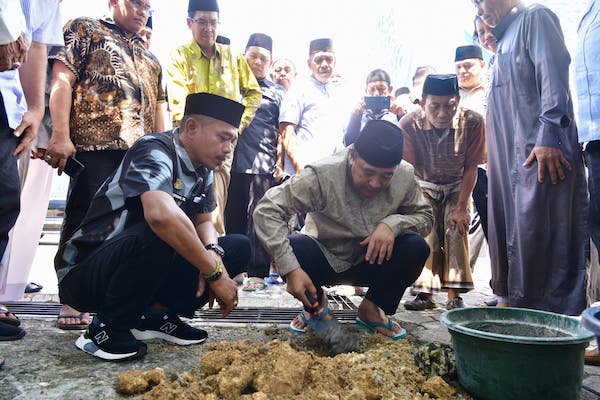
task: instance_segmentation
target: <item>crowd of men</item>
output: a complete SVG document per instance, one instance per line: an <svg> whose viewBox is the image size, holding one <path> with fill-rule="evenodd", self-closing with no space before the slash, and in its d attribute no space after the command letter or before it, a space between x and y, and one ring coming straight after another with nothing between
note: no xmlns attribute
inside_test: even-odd
<svg viewBox="0 0 600 400"><path fill-rule="evenodd" d="M187 22L192 38L173 50L167 65L161 65L151 51L151 0L109 0L110 15L99 19L80 17L61 26L59 0L51 0L42 13L36 0L0 1L0 141L0 256L8 249L8 269L17 254L34 251L34 244L20 245L20 236L39 237L41 221L23 235L17 233L26 220L38 218L18 206L28 204L26 185L49 167L71 176L56 265L62 307L56 323L60 329L86 329L75 343L80 350L107 361L141 357L148 351L144 340L161 339L184 346L204 342L208 333L179 319L216 300L224 317L238 305L238 290L254 292L285 281L288 291L305 306L289 327L300 335L309 328L316 301L326 307L323 285L347 284L366 288L356 323L393 340L404 338L407 332L392 319L408 286L416 297L403 305L408 310L419 311L437 307L432 294L447 291L446 309L466 307L460 294L473 289L472 266L485 237L489 244L494 298L482 305L524 307L578 316L586 306L586 264L590 241L599 246L598 153L599 86L597 32L600 0L591 0L581 23L575 63L579 115L575 118L569 86L569 56L556 14L542 5L525 5L519 0L474 0L474 45L456 47L454 73L441 74L426 65L415 72L412 89L394 91L389 73L375 68L366 77L365 92L353 110L346 110L336 79L336 50L330 37L311 40L307 53L308 79L295 81L298 71L289 59L274 60L274 41L267 33L250 33L243 55L233 52L227 38L218 35L220 12L217 0L189 0ZM0 340L16 340L26 335L17 317L0 305ZM44 115L46 82L48 86L49 140L35 142ZM16 161L24 155L34 167L19 174ZM473 203L482 232L473 228ZM482 48L492 55L487 67ZM590 177L586 181L584 153Z"/></svg>

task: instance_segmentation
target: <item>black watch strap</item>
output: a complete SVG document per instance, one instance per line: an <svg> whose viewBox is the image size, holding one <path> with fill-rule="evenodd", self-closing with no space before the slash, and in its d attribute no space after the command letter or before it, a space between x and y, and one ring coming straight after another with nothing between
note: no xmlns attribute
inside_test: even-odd
<svg viewBox="0 0 600 400"><path fill-rule="evenodd" d="M221 246L216 243L210 243L205 246L206 250L211 250L218 254L221 257L225 256L224 255L224 250Z"/></svg>

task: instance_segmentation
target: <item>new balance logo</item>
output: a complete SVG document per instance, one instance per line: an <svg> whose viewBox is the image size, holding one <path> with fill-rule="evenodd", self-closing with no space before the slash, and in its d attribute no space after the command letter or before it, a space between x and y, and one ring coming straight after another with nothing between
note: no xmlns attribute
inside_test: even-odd
<svg viewBox="0 0 600 400"><path fill-rule="evenodd" d="M94 336L95 339L97 344L100 344L109 339L109 337L106 331L101 331Z"/></svg>
<svg viewBox="0 0 600 400"><path fill-rule="evenodd" d="M177 325L169 322L166 322L166 323L162 325L159 329L159 330L164 332L168 334L170 334L177 329Z"/></svg>

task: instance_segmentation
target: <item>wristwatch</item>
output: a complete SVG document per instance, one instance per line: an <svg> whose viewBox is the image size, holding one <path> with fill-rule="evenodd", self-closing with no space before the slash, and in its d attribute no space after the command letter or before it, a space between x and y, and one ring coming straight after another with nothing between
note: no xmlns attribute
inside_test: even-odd
<svg viewBox="0 0 600 400"><path fill-rule="evenodd" d="M206 251L207 250L211 250L218 254L221 257L223 257L225 252L224 253L224 249L221 246L216 243L210 243L205 246Z"/></svg>

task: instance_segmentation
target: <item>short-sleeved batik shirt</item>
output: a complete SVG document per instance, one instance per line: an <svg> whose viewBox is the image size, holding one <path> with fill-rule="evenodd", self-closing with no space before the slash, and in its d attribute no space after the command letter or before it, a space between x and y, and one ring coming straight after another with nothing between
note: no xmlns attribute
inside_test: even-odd
<svg viewBox="0 0 600 400"><path fill-rule="evenodd" d="M213 172L204 167L195 168L179 138L179 129L168 132L146 135L136 142L127 152L122 162L115 172L105 182L95 196L81 226L66 245L62 262L58 267L59 282L79 262L103 242L123 231L128 226L144 220L144 214L140 197L144 193L150 191L162 191L171 195L182 210L191 218L197 214L210 213L217 207L212 189L213 179Z"/></svg>
<svg viewBox="0 0 600 400"><path fill-rule="evenodd" d="M77 150L83 151L113 149L126 150L140 137L153 131L157 103L166 101L161 81L162 71L158 59L144 47L142 37L133 33L127 33L110 19L77 18L67 23L64 28L65 46L50 54L50 58L62 61L75 76L76 80L73 88L70 121L70 136Z"/></svg>

